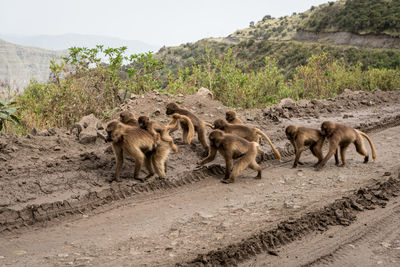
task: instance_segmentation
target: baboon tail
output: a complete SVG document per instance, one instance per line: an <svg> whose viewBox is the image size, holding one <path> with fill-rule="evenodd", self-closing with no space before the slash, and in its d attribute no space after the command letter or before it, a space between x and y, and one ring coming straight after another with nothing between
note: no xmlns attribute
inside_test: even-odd
<svg viewBox="0 0 400 267"><path fill-rule="evenodd" d="M375 163L376 161L376 151L374 145L372 141L367 134L361 131L357 130L356 130L358 133L367 139L370 145L372 153L372 158Z"/></svg>
<svg viewBox="0 0 400 267"><path fill-rule="evenodd" d="M267 141L271 147L275 155L280 162L281 160L281 156L279 152L273 145L271 141L267 135L260 130L256 128L257 134L262 135Z"/></svg>
<svg viewBox="0 0 400 267"><path fill-rule="evenodd" d="M176 127L178 122L178 120L184 120L188 126L188 132L187 141L189 145L194 137L195 131L194 126L190 118L184 115L178 114L179 113L174 113L172 116L173 118L167 127L167 131L169 131L171 129Z"/></svg>

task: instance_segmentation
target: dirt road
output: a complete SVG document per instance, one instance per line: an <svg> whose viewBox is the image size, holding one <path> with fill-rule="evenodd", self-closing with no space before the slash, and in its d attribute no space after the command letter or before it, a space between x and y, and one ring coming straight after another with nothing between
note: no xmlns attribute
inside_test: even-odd
<svg viewBox="0 0 400 267"><path fill-rule="evenodd" d="M161 182L156 179L141 183L130 180L131 167L126 166L121 184L107 182L115 166L110 161L112 155L103 152L106 146L82 148L63 135L59 135L61 151L55 150L47 157L54 159L42 164L55 163L42 169L21 161L18 166L1 173L2 198L0 248L0 265L9 266L149 266L215 264L254 266L277 266L324 265L341 266L345 263L363 262L367 266L395 266L399 264L400 238L397 227L400 209L396 192L400 185L398 174L400 153L400 108L397 103L384 102L380 105L339 112L322 112L317 116L294 115L290 118L279 118L280 122L269 123L266 131L285 157L282 164L270 156L262 163L263 173L261 180L252 179L257 174L250 170L245 171L234 184L226 185L219 182L223 174L223 162L221 158L206 168L195 169L200 147L179 145L180 152L170 156L169 182ZM331 160L323 171L316 172L311 166L316 160L308 153L303 154L306 165L291 170L293 153L281 131L289 122L315 126L327 118L344 122L368 131L376 146L378 158L376 163L362 164L363 159L352 147L347 151L348 167L337 168ZM24 140L16 143L16 153L35 151L39 138L32 142ZM271 235L272 244L266 244L246 246L265 233ZM281 233L282 221L295 225L290 235ZM351 199L355 194L368 202L356 204L338 199ZM316 219L315 226L296 226L301 219L310 222ZM264 128L266 122L256 119L251 122ZM57 142L57 138L49 137L42 142ZM11 152L7 157L7 163L14 162Z"/></svg>

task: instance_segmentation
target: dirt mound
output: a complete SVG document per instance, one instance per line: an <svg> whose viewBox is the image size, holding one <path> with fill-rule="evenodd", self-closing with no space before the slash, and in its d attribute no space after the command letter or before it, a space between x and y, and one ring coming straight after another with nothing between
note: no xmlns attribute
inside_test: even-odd
<svg viewBox="0 0 400 267"><path fill-rule="evenodd" d="M280 121L282 118L286 119L294 117L301 117L305 118L310 117L318 118L325 113L335 113L342 112L368 107L383 105L386 103L392 103L392 101L400 101L400 89L393 92L387 92L376 90L371 92L363 91L356 91L346 90L340 95L335 98L330 98L326 100L301 100L295 103L293 100L283 99L279 104L263 110L264 117L276 122ZM343 116L351 116L350 114L346 114Z"/></svg>
<svg viewBox="0 0 400 267"><path fill-rule="evenodd" d="M262 252L267 252L272 255L278 255L277 248L300 238L310 232L315 231L326 231L330 226L339 225L347 226L351 224L356 218L357 213L367 209L373 209L377 206L384 207L389 199L397 196L400 189L400 173L397 178L390 178L367 187L359 189L352 194L340 199L318 211L311 212L299 218L290 219L279 223L275 229L261 232L237 243L228 246L215 251L211 251L206 254L199 255L193 260L185 264L179 264L179 266L235 266L239 263Z"/></svg>

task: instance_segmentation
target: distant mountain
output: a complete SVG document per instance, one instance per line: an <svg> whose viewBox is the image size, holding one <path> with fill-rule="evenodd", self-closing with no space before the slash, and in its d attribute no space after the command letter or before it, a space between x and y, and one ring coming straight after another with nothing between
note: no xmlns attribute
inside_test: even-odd
<svg viewBox="0 0 400 267"><path fill-rule="evenodd" d="M14 83L20 88L28 84L31 78L35 78L39 81L47 81L50 73L49 67L50 65L50 60L59 56L63 56L67 54L67 51L51 51L39 48L20 46L4 41L0 39L0 80L9 80L13 85Z"/></svg>
<svg viewBox="0 0 400 267"><path fill-rule="evenodd" d="M106 36L74 34L55 35L43 35L23 36L0 34L0 39L17 44L25 46L30 46L53 50L65 50L73 46L82 47L88 47L90 48L100 44L106 47L112 47L114 48L124 46L128 46L127 53L131 54L141 53L151 51L156 52L161 46L152 45L136 40L126 40L118 38Z"/></svg>

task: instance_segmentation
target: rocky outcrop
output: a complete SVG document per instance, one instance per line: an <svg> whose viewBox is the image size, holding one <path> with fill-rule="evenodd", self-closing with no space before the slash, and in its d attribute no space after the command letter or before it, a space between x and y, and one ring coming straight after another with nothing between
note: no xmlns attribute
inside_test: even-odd
<svg viewBox="0 0 400 267"><path fill-rule="evenodd" d="M49 77L50 71L49 67L50 65L50 60L59 56L63 56L67 53L63 51L53 51L37 48L20 46L0 40L0 80L8 80L17 87L22 88L27 85L32 78L33 78L39 81L47 81Z"/></svg>

